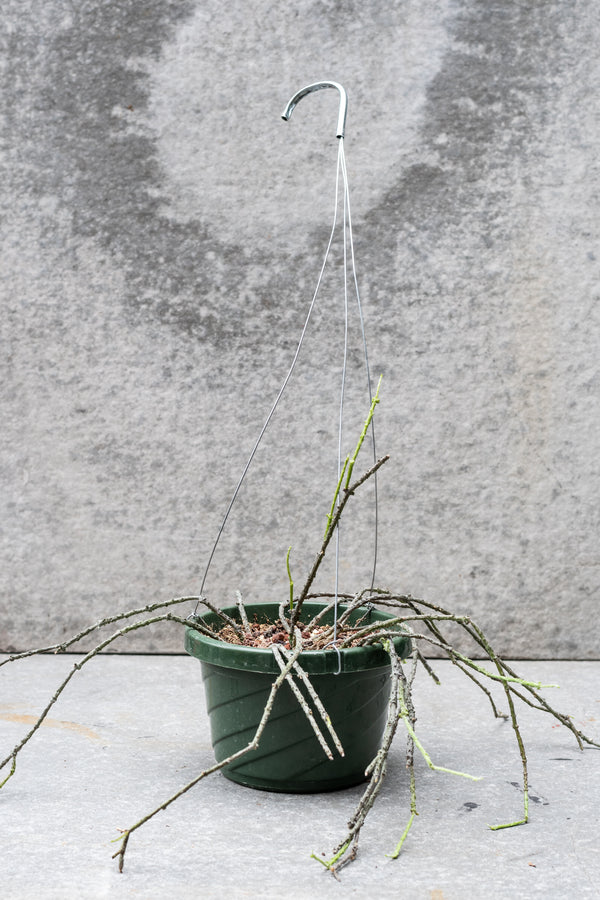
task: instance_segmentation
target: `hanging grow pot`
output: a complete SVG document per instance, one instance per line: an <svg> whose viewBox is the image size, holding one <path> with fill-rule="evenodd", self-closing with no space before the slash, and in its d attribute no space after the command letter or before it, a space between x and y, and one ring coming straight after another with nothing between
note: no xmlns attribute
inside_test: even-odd
<svg viewBox="0 0 600 900"><path fill-rule="evenodd" d="M338 654L334 649L302 652L298 660L321 699L344 748L343 758L335 750L333 761L327 758L289 685L285 681L277 693L273 709L258 747L224 768L222 773L231 780L258 789L280 792L305 793L335 790L352 786L365 781L365 770L378 751L385 726L390 688L390 668L388 655L379 644L370 646L344 649ZM247 746L253 738L263 713L273 682L281 672L271 650L229 644L206 636L188 627L185 638L185 650L200 660L215 756L218 763ZM246 604L248 620L271 623L278 619L278 605L274 603ZM365 618L364 608L349 619L351 624L359 618L362 624L384 622L393 616L378 610L370 610ZM323 609L324 603L307 601L303 607L303 619L307 621ZM398 655L405 656L410 652L410 639L400 632L394 642ZM215 613L209 612L200 617L205 625L218 628L222 622ZM237 607L228 607L224 611L239 622ZM332 624L332 613L320 621Z"/></svg>

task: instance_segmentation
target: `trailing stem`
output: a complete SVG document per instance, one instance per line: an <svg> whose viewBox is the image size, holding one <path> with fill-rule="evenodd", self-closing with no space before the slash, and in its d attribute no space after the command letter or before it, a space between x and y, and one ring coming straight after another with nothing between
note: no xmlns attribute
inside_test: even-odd
<svg viewBox="0 0 600 900"><path fill-rule="evenodd" d="M316 859L335 875L356 856L358 840L361 828L383 785L389 752L398 724L398 694L401 664L392 641L384 641L384 646L390 657L391 669L391 682L386 724L380 748L377 754L370 764L365 774L370 775L370 780L348 825L348 833L334 850L331 859L323 860L313 852L312 858ZM344 858L351 845L352 849L348 857Z"/></svg>
<svg viewBox="0 0 600 900"><path fill-rule="evenodd" d="M60 684L29 732L23 738L0 763L0 771L13 759L11 776L15 769L17 756L41 726L48 713L63 692L74 675L83 668L83 666L100 653L108 646L120 637L137 630L159 622L169 621L190 627L203 633L208 633L212 636L212 632L192 621L182 618L171 613L168 613L133 623L119 630L101 642L84 656L81 660L75 663L69 673ZM0 788L8 779L0 784Z"/></svg>
<svg viewBox="0 0 600 900"><path fill-rule="evenodd" d="M296 660L293 664L293 671L304 685L330 735L339 754L344 757L344 750L332 724L331 720L311 682L307 674ZM291 671L286 675L286 680L313 730L321 747L328 759L333 760L333 754L319 726L309 705L294 680ZM273 645L271 649L282 672L286 664L285 659L289 660L292 651L281 650L277 645ZM300 636L297 628L297 641Z"/></svg>
<svg viewBox="0 0 600 900"><path fill-rule="evenodd" d="M417 735L412 686L419 663L439 685L439 680L419 647L426 643L441 651L487 696L495 716L501 717L487 684L494 681L502 685L522 765L524 807L523 818L490 828L496 830L528 822L528 762L516 712L516 699L552 716L571 731L582 750L584 745L600 746L576 728L569 716L555 710L540 693L541 683L520 678L496 653L479 627L467 616L459 616L433 603L370 587L355 594L315 595L331 601L309 622L309 629L313 629L340 599L348 601L338 620L338 627L354 622L351 633L335 649L381 643L389 657L391 690L381 747L364 774L369 780L343 838L327 861L313 855L337 877L339 871L356 857L360 832L384 784L390 750L400 721L406 730L406 764L410 779L410 816L391 857L398 857L418 813L414 758L416 749L431 770L475 778L434 764ZM252 742L227 758L201 772L177 792L122 833L117 858L122 872L130 835L212 772L216 772L258 747L272 711L275 695L285 680L289 685L327 758L334 759L334 749L343 757L344 751L332 723L299 659L303 640L297 624L305 601L316 596L310 592L318 571L350 497L388 460L387 455L377 461L359 478L351 483L354 467L379 399L379 385L355 450L345 461L334 493L321 546L299 596L295 600L289 549L286 560L290 599L283 597L279 609L282 626L289 636L290 650L274 644L272 651L280 670L272 685ZM18 755L37 731L75 673L119 638L151 624L168 621L191 628L218 640L220 636L194 615L186 619L163 609L192 600L201 602L242 638L252 631L241 596L237 592L238 622L204 598L177 598L161 603L149 605L100 620L63 643L11 655L0 662L0 666L35 654L63 652L88 635L108 625L137 618L104 639L77 661L57 688L31 729L0 763L0 770L10 766L0 788L15 774ZM445 623L457 624L475 644L478 653L491 664L491 669L458 650L443 634ZM393 643L400 633L410 636L412 644L411 663L408 675ZM392 617L382 622L363 622L360 615L373 609L373 603L392 610ZM414 632L415 622L421 630Z"/></svg>
<svg viewBox="0 0 600 900"><path fill-rule="evenodd" d="M418 738L415 728L416 717L412 697L412 684L418 663L439 683L436 675L418 647L421 640L441 649L456 666L486 694L495 716L501 716L484 681L500 683L508 704L510 722L517 742L523 773L524 816L514 821L489 827L495 830L527 823L529 809L527 757L517 718L515 699L550 715L571 730L581 749L586 744L599 747L598 743L579 731L568 716L555 710L539 692L542 684L522 678L496 654L481 630L469 617L454 615L438 605L381 590L367 589L354 595L338 594L349 603L341 617L346 619L363 608L367 614L375 602L394 611L395 615L384 623L368 624L353 633L353 642L363 646L376 642L381 643L389 654L391 671L391 692L385 729L380 749L366 772L369 782L349 823L347 834L324 865L335 874L356 857L361 829L383 786L390 750L399 722L403 721L407 735L407 766L410 778L410 804L409 819L391 856L397 857L418 814L414 754L416 748L430 769L443 772L454 771L434 764ZM298 660L302 647L301 633L296 628L291 651L275 648L273 652L281 670L274 682L253 740L238 752L202 772L175 794L124 832L120 838L121 846L115 855L122 870L129 838L133 832L204 778L258 747L272 708L274 697L283 681L287 680L327 756L334 756L329 740L341 755L343 750L328 715ZM147 615L161 609L185 602L188 598L177 598L160 604L154 604L104 619L81 631L70 640L53 646L11 655L4 663L42 652L62 652L97 629L145 613L147 617L127 624L103 640L76 662L56 690L31 729L0 763L0 769L10 766L0 788L15 774L18 755L34 735L76 672L120 637L152 624L168 621L195 629L216 639L218 635L196 618L186 619L171 612ZM458 650L444 636L442 631L445 621L459 625L493 666L493 671ZM412 636L413 647L411 673L407 676L393 644L399 630ZM332 534L349 495L385 461L385 457L343 494L334 514ZM249 626L240 594L237 598L241 625L228 617L222 617L240 633ZM416 622L425 628L425 633L415 633L410 626ZM311 597L309 580L300 598ZM221 613L210 602L204 601L209 610ZM303 685L307 696L303 695L293 676ZM315 711L325 725L325 730L317 722ZM289 620L286 631L293 626Z"/></svg>
<svg viewBox="0 0 600 900"><path fill-rule="evenodd" d="M584 743L596 747L600 745L577 729L569 717L555 710L538 692L543 685L520 677L496 654L483 633L469 617L454 615L441 607L411 597L393 595L386 591L365 591L364 606L370 606L369 599L398 611L395 617L385 622L367 626L360 632L360 646L377 639L390 654L392 692L388 709L388 718L381 749L367 771L371 779L348 825L348 832L327 861L312 855L336 876L341 868L356 857L360 830L381 788L389 751L398 721L403 720L407 734L407 765L410 781L410 808L408 821L390 858L398 856L418 814L414 754L415 747L430 769L476 780L480 777L449 769L435 764L419 740L415 730L416 717L412 697L412 683L417 664L421 664L439 685L439 680L417 646L418 641L425 641L443 650L458 669L477 685L488 698L495 716L510 719L519 751L522 768L524 807L523 816L517 820L489 827L495 830L521 825L528 821L529 805L527 756L519 725L514 701L516 697L533 708L546 712L570 728L581 749ZM458 624L476 643L495 668L493 672L459 651L444 637L440 629L446 621ZM397 635L394 626L409 632L413 641L413 664L410 676L406 676L402 663L397 657L392 640ZM492 695L480 678L501 683L509 709L509 716L499 712ZM428 634L415 633L409 625L416 620L424 625ZM354 610L360 607L356 596L349 606Z"/></svg>
<svg viewBox="0 0 600 900"><path fill-rule="evenodd" d="M389 856L394 859L398 857L411 828L415 818L418 814L417 805L416 782L414 767L414 754L415 744L411 732L407 730L406 759L406 767L409 773L410 799L410 816L407 824L394 850ZM412 686L416 673L418 662L422 661L420 653L415 645L413 645L411 670L407 683L398 687L401 692L400 705L406 709L406 717L410 724L413 734L416 723L416 714L412 698Z"/></svg>
<svg viewBox="0 0 600 900"><path fill-rule="evenodd" d="M263 732L271 714L276 694L283 682L287 677L302 649L301 637L299 634L295 649L282 668L279 676L274 680L258 726L254 736L247 746L232 754L227 758L203 771L160 805L140 819L123 833L116 841L121 841L121 848L112 856L119 859L119 872L123 871L125 855L131 834L160 812L164 810L203 779L209 775L223 768L253 750L257 749Z"/></svg>
<svg viewBox="0 0 600 900"><path fill-rule="evenodd" d="M50 653L64 653L69 648L93 632L106 626L135 616L153 612L159 609L178 604L194 602L206 602L200 597L183 597L148 605L109 617L103 619L84 629L66 641L45 647L14 653L0 661L0 666L35 655Z"/></svg>

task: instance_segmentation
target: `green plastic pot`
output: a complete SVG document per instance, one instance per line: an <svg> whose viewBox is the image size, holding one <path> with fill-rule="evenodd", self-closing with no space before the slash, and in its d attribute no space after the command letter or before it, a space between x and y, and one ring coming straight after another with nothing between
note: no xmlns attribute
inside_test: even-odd
<svg viewBox="0 0 600 900"><path fill-rule="evenodd" d="M308 651L301 653L299 661L325 706L346 754L341 758L335 749L333 762L327 758L288 684L284 683L278 691L272 712L257 748L224 768L222 773L232 781L258 789L279 792L302 793L330 791L350 787L366 780L365 770L378 751L385 726L390 689L389 657L380 645L340 650ZM272 651L229 644L206 636L188 627L185 637L185 650L201 662L213 747L217 762L246 747L256 733L272 684L280 671ZM278 605L273 603L246 604L249 619L271 623L278 618ZM362 610L354 614L354 622L359 617L366 623L389 620L392 615L372 609L365 618ZM410 651L410 639L400 632L394 643L399 656L406 656ZM306 601L302 619L307 622L326 604ZM221 621L216 614L209 612L200 617L205 625L219 627ZM223 611L239 621L237 608L233 605ZM330 624L334 618L329 614L322 621Z"/></svg>

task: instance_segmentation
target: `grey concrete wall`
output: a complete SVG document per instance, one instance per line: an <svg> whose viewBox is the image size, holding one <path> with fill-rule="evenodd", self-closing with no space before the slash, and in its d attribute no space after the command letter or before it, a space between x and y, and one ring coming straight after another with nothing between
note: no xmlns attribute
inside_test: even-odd
<svg viewBox="0 0 600 900"><path fill-rule="evenodd" d="M3 159L2 466L0 646L8 650L56 640L88 622L123 608L197 591L209 550L233 487L292 357L320 265L331 218L335 172L337 95L329 90L304 99L287 125L278 117L287 99L304 84L326 78L344 83L350 99L346 147L353 204L355 243L373 370L385 374L378 420L379 449L392 455L380 477L381 527L378 582L472 614L506 655L592 658L598 655L600 441L598 364L599 286L600 8L593 0L499 0L404 0L400 2L216 2L7 0L2 79L3 129L8 145ZM238 588L250 599L275 599L287 590L284 555L290 543L296 581L317 549L335 470L343 301L339 260L331 269L295 376L233 512L205 588L216 602L230 601ZM353 590L368 583L371 554L369 490L342 534L341 588ZM355 318L351 327L347 444L366 409ZM133 639L128 648L180 650L181 633L171 628Z"/></svg>

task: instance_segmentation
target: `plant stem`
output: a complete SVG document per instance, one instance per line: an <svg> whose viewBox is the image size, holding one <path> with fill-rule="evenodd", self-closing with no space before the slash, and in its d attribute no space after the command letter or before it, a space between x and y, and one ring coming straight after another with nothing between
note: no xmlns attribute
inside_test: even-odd
<svg viewBox="0 0 600 900"><path fill-rule="evenodd" d="M389 858L396 859L399 855L402 847L407 837L413 823L416 814L415 812L411 812L409 820L403 833L396 847L392 853L388 854ZM414 775L411 779L411 796L414 785Z"/></svg>
<svg viewBox="0 0 600 900"><path fill-rule="evenodd" d="M290 670L285 678L298 702L316 736L319 743L325 754L329 760L333 760L333 754L319 727L311 710L298 687L294 681ZM278 646L274 644L271 648L274 656L282 672L286 665L284 661L283 656ZM323 721L329 718L323 709Z"/></svg>
<svg viewBox="0 0 600 900"><path fill-rule="evenodd" d="M384 647L390 656L391 668L391 684L390 699L388 705L386 725L380 748L378 752L368 767L365 774L370 774L370 780L348 825L349 830L346 836L335 849L331 859L324 861L313 854L313 858L317 859L329 869L334 875L345 864L342 858L353 841L357 842L360 831L368 813L372 807L382 787L386 771L388 755L398 725L398 690L401 664L392 641L384 641ZM355 843L352 852L347 860L348 863L355 857L357 844Z"/></svg>
<svg viewBox="0 0 600 900"><path fill-rule="evenodd" d="M292 548L290 544L287 551L286 560L286 566L289 584L289 598L290 612L293 612L294 600L293 594L294 590L294 581L293 583L290 567L290 555Z"/></svg>
<svg viewBox="0 0 600 900"><path fill-rule="evenodd" d="M323 539L324 540L327 536L331 528L335 510L344 477L346 473L350 459L350 457L346 456L338 481L334 495L327 518L327 523Z"/></svg>
<svg viewBox="0 0 600 900"><path fill-rule="evenodd" d="M0 771L4 768L11 759L13 760L13 767L11 774L14 770L17 756L41 726L49 711L56 702L74 675L88 662L118 638L131 632L155 623L165 621L171 621L191 627L206 634L206 630L193 621L181 618L170 613L161 615L137 622L124 627L111 635L86 654L82 659L75 663L69 673L60 684L33 726L21 741L14 747L6 758L0 762ZM6 783L8 777L0 786Z"/></svg>
<svg viewBox="0 0 600 900"><path fill-rule="evenodd" d="M246 612L241 592L238 589L236 592L236 604L239 612L240 618L241 623L245 633L250 635L251 631Z"/></svg>
<svg viewBox="0 0 600 900"><path fill-rule="evenodd" d="M152 818L159 812L164 810L203 779L209 775L221 769L255 749L259 746L260 739L271 713L277 692L289 673L302 648L302 643L300 637L295 649L284 666L280 674L274 681L259 724L252 740L248 745L220 762L202 772L164 802L123 832L122 836L114 841L121 840L121 848L112 856L119 859L119 872L123 871L125 855L131 834Z"/></svg>
<svg viewBox="0 0 600 900"><path fill-rule="evenodd" d="M373 397L368 415L365 422L354 452L350 460L346 477L345 488L348 489L354 466L370 425L373 418L376 406L380 402L379 397L379 392L383 376L381 375L379 379L375 393Z"/></svg>
<svg viewBox="0 0 600 900"><path fill-rule="evenodd" d="M293 670L304 684L330 734L335 745L341 757L345 757L345 752L331 721L331 719L324 706L318 694L314 688L307 674L297 661L293 664ZM288 658L291 652L284 649L280 651Z"/></svg>
<svg viewBox="0 0 600 900"><path fill-rule="evenodd" d="M8 775L0 782L0 789L5 785L15 772L16 768L16 760L18 750L12 754L12 760L13 760L11 768Z"/></svg>
<svg viewBox="0 0 600 900"><path fill-rule="evenodd" d="M14 653L0 662L0 667L8 663L35 655L50 653L61 653L94 631L111 624L139 615L151 612L177 604L189 602L202 602L202 597L183 597L148 605L109 617L107 617L84 629L68 640L51 646Z"/></svg>
<svg viewBox="0 0 600 900"><path fill-rule="evenodd" d="M347 502L357 489L383 465L390 457L386 455L380 459L360 478L352 485L343 491L341 499L337 507L330 527L327 532L295 606L290 621L291 627L294 628L298 621L303 605L325 555L327 548Z"/></svg>

